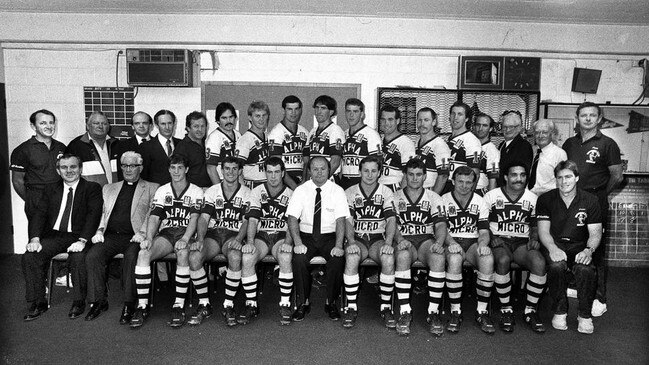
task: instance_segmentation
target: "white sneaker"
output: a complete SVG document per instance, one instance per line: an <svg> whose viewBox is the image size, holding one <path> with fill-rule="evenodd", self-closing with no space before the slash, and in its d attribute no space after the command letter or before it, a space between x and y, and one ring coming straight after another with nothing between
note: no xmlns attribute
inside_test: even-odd
<svg viewBox="0 0 649 365"><path fill-rule="evenodd" d="M607 305L606 303L602 303L598 300L596 299L593 301L591 313L593 317L599 317L603 315L603 314L607 312Z"/></svg>
<svg viewBox="0 0 649 365"><path fill-rule="evenodd" d="M577 298L577 290L572 288L568 288L567 291L567 297L572 298Z"/></svg>
<svg viewBox="0 0 649 365"><path fill-rule="evenodd" d="M552 319L552 327L558 330L560 330L564 331L568 329L567 322L567 314L555 314Z"/></svg>
<svg viewBox="0 0 649 365"><path fill-rule="evenodd" d="M594 331L594 327L593 323L592 318L582 318L578 316L578 332L581 333L588 334L592 334Z"/></svg>

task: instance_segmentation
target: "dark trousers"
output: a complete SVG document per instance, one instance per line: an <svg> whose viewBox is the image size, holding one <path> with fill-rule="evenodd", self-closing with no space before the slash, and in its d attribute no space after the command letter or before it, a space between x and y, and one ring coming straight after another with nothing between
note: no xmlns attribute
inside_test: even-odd
<svg viewBox="0 0 649 365"><path fill-rule="evenodd" d="M608 269L606 261L606 246L607 241L605 237L607 232L604 230L600 244L597 249L593 254L593 262L596 268L597 274L597 287L595 297L597 299L602 303L606 303L607 291L607 279ZM596 192L590 192L597 196L600 207L603 228L606 230L608 225L608 216L609 206L606 190L601 190Z"/></svg>
<svg viewBox="0 0 649 365"><path fill-rule="evenodd" d="M568 244L557 242L557 246L566 252L567 257L567 261L553 262L550 258L547 250L543 250L546 257L547 267L547 271L548 293L551 299L551 309L554 314L564 314L568 313L568 300L566 291L568 282L567 277L568 271L571 270L575 277L578 303L578 313L581 318L591 318L591 310L593 301L595 297L596 285L596 269L592 262L589 265L575 264L575 256L587 246L584 244Z"/></svg>
<svg viewBox="0 0 649 365"><path fill-rule="evenodd" d="M37 187L39 188L31 187L26 187L26 198L24 206L24 210L27 217L28 221L31 221L32 217L38 210L39 206L43 200L45 195L45 188Z"/></svg>
<svg viewBox="0 0 649 365"><path fill-rule="evenodd" d="M42 250L39 252L26 252L22 258L22 268L26 283L26 300L30 303L34 303L45 302L45 292L47 271L51 259L56 255L67 251L67 248L79 238L78 234L73 233L53 231L53 233L47 237L41 239ZM87 273L85 263L85 257L87 252L90 248L91 244L88 242L82 252L70 253L67 263L70 271L73 286L72 290L73 296L73 300L78 301L85 300L87 289Z"/></svg>
<svg viewBox="0 0 649 365"><path fill-rule="evenodd" d="M315 242L311 234L299 233L303 243L307 248L306 254L293 254L292 265L293 263L294 280L297 299L297 304L302 304L310 297L311 287L311 275L309 269L309 262L315 256L322 256L327 260L326 269L326 276L327 298L329 303L332 303L339 298L343 282L343 273L345 262L344 257L331 257L331 251L335 245L335 241L336 237L335 233L322 234L320 240Z"/></svg>
<svg viewBox="0 0 649 365"><path fill-rule="evenodd" d="M122 234L106 233L104 236L104 242L96 244L90 249L86 256L86 266L88 274L88 298L89 302L96 302L105 301L107 296L107 265L114 256L120 253L124 253L124 259L122 263L122 267L121 284L124 291L124 301L127 303L136 301L136 295L134 271L140 246L138 243L131 243L132 234Z"/></svg>

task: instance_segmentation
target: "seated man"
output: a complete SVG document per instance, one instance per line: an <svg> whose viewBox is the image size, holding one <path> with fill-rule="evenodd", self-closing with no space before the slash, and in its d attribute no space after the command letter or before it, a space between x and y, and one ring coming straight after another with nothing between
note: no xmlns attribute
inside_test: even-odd
<svg viewBox="0 0 649 365"><path fill-rule="evenodd" d="M458 333L462 321L461 300L463 282L462 273L463 264L465 260L478 270L476 281L477 302L476 321L482 331L488 334L493 334L495 329L487 309L493 285L493 277L494 261L489 244L489 225L488 221L489 209L483 198L474 193L473 189L478 177L474 169L467 166L459 166L453 173L454 190L443 195L444 207L449 226L449 233L446 240L447 246L446 259L447 263L446 284L450 305L451 314L449 322L446 328L449 332Z"/></svg>
<svg viewBox="0 0 649 365"><path fill-rule="evenodd" d="M145 239L150 206L159 185L140 179L143 161L140 155L132 151L125 151L120 158L123 181L104 186L102 191L104 204L103 213L99 227L96 233L92 238L93 245L86 256L86 265L88 273L89 301L93 304L85 320L94 320L104 311L108 309L108 303L106 297L107 265L114 255L121 253L125 255L122 265L122 286L124 290L124 306L120 319L120 324L129 324L135 307L136 293L134 271L140 244Z"/></svg>
<svg viewBox="0 0 649 365"><path fill-rule="evenodd" d="M545 333L545 328L537 313L537 305L546 283L546 275L545 260L540 252L536 224L536 206L537 196L526 189L527 183L528 165L522 161L514 160L502 166L501 171L505 186L489 191L484 198L490 210L489 221L492 238L491 243L495 261L495 285L501 305L500 328L505 332L513 332L515 323L513 309L510 303L511 281L510 273L512 261L530 271L526 286L526 305L524 311L524 320L535 333Z"/></svg>
<svg viewBox="0 0 649 365"><path fill-rule="evenodd" d="M223 176L221 183L208 188L205 193L205 203L200 216L196 241L190 248L190 272L199 300L199 305L196 312L189 321L189 325L197 325L214 313L210 304L207 282L207 274L203 267L204 263L210 261L222 250L227 259L228 265L225 280L225 298L222 313L226 320L228 326L235 326L237 322L236 313L234 309L234 298L241 281L247 294L251 286L256 292L256 277L254 281L247 277L242 279L241 264L242 255L241 253L242 243L245 238L247 227L247 221L244 216L248 211L250 196L250 190L239 183L242 170L242 161L229 155L223 158L221 169Z"/></svg>
<svg viewBox="0 0 649 365"><path fill-rule="evenodd" d="M429 275L427 284L429 292L427 324L429 324L429 332L438 337L442 335L444 330L439 311L439 307L441 303L445 279L445 267L444 244L447 233L447 224L443 214L443 202L440 196L428 189L423 188L426 177L426 165L421 159L411 159L405 166L406 187L396 192L394 198L394 209L397 216L397 222L399 229L397 236L397 253L395 279L395 287L400 313L396 328L399 335L409 335L412 318L410 303L411 273L410 265L419 258L429 269ZM401 266L405 261L407 266Z"/></svg>
<svg viewBox="0 0 649 365"><path fill-rule="evenodd" d="M131 319L130 324L131 328L137 328L143 325L149 314L149 295L152 277L151 270L151 262L158 260L173 252L177 254L177 263L175 281L176 297L172 308L171 319L168 323L171 327L181 327L185 322L184 306L190 278L189 259L189 243L195 232L199 214L203 201L203 193L202 189L188 182L187 175L189 164L185 158L177 155L172 155L169 160L169 171L172 181L157 189L153 200L151 213L148 221L146 238L141 242L135 269L135 277L138 300L138 306Z"/></svg>
<svg viewBox="0 0 649 365"><path fill-rule="evenodd" d="M394 288L394 255L393 240L396 228L396 221L393 208L393 193L387 186L377 183L382 170L381 158L371 154L360 161L359 168L361 181L346 190L347 200L354 224L347 223L347 232L348 241L345 253L346 264L343 279L348 304L343 313L343 326L348 329L354 326L357 315L357 298L360 282L358 271L359 264L369 256L373 260L382 267L379 280L381 302L380 313L387 328L395 328L396 322L392 313L392 295Z"/></svg>
<svg viewBox="0 0 649 365"><path fill-rule="evenodd" d="M573 272L577 287L578 311L578 332L588 334L594 331L591 312L596 290L596 270L591 257L600 244L602 233L601 215L597 197L577 187L579 172L576 162L568 160L558 163L554 170L558 188L545 193L538 198L537 212L539 239L543 245L548 267L548 292L552 301L551 308L554 314L551 325L557 330L568 330L567 322L568 302L566 293L567 281L566 276L569 270Z"/></svg>
<svg viewBox="0 0 649 365"><path fill-rule="evenodd" d="M291 291L293 286L292 255L293 250L291 237L287 234L287 223L286 210L293 191L284 185L285 165L280 156L271 156L264 162L266 182L253 189L250 200L250 211L248 217L247 244L242 247L242 281L250 277L255 284L254 291L249 291L252 287L246 288L246 295L250 303L250 310L247 304L245 312L239 316L239 323L245 324L249 322L251 315L258 313L257 307L256 272L256 264L270 252L276 259L279 265L279 282L281 298L279 303L280 323L285 326L291 323L292 310L290 300Z"/></svg>
<svg viewBox="0 0 649 365"><path fill-rule="evenodd" d="M101 188L99 184L82 179L82 160L75 155L65 154L56 161L56 171L62 177L63 181L48 186L47 191L31 218L28 229L30 239L22 259L22 268L26 283L26 299L31 305L29 311L24 317L25 322L39 318L48 308L45 297L47 267L51 259L59 253L69 252L68 263L72 278L73 290L73 303L68 315L70 319L78 318L85 310L85 302L87 287L87 274L85 264L85 256L90 247L87 242L96 230L101 217L102 205Z"/></svg>

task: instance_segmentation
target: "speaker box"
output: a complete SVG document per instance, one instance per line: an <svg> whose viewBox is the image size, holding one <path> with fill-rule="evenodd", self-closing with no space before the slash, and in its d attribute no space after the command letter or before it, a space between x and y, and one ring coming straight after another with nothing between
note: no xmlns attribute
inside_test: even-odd
<svg viewBox="0 0 649 365"><path fill-rule="evenodd" d="M597 93L599 83L601 76L601 70L590 69L580 68L574 68L573 78L572 83L572 91L575 92L593 94Z"/></svg>

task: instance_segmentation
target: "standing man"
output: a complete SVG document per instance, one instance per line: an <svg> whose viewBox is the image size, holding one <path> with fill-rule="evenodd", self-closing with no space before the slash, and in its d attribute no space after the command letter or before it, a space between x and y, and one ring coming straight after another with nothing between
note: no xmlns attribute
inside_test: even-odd
<svg viewBox="0 0 649 365"><path fill-rule="evenodd" d="M293 191L283 184L285 169L282 159L278 156L270 156L265 163L266 183L258 186L251 192L250 211L248 215L247 242L242 248L242 281L249 283L254 283L256 290L257 277L255 268L257 263L270 252L277 261L279 266L279 282L281 299L279 304L280 324L285 325L291 324L292 312L290 298L293 285L292 256L293 249L291 236L287 234L287 220L286 211ZM246 294L251 306L257 307L257 290L249 291L250 287L246 286ZM249 309L247 304L246 310L240 317L240 323L247 323L250 319L250 315L259 310Z"/></svg>
<svg viewBox="0 0 649 365"><path fill-rule="evenodd" d="M104 113L100 111L95 111L90 114L87 120L86 127L87 133L84 134L72 140L66 149L66 153L74 155L80 158L83 164L82 172L85 179L89 181L93 181L98 183L102 186L117 181L117 167L116 152L113 146L117 141L108 135L110 127L108 120Z"/></svg>
<svg viewBox="0 0 649 365"><path fill-rule="evenodd" d="M207 118L202 112L195 111L187 115L186 120L186 129L187 133L185 138L178 143L174 153L185 158L189 161L189 169L187 173L187 177L189 182L201 188L207 188L213 184L207 171L206 152L204 143L207 130Z"/></svg>
<svg viewBox="0 0 649 365"><path fill-rule="evenodd" d="M441 194L445 186L448 179L448 169L451 152L447 144L439 135L437 115L435 111L428 107L424 107L419 110L417 114L417 128L420 135L416 150L416 157L424 162L427 177L423 181L423 188L431 190L437 194Z"/></svg>
<svg viewBox="0 0 649 365"><path fill-rule="evenodd" d="M222 179L221 163L226 156L234 156L236 142L242 136L235 128L237 121L237 114L233 105L226 102L222 102L217 105L215 113L217 122L219 126L208 137L206 142L207 170L213 184L218 184Z"/></svg>
<svg viewBox="0 0 649 365"><path fill-rule="evenodd" d="M462 321L461 306L463 281L462 274L464 260L468 262L477 270L476 284L477 304L475 319L482 331L488 334L493 334L495 329L487 308L490 298L493 285L493 280L494 259L489 244L490 238L488 217L489 209L483 198L473 192L473 188L477 179L476 171L466 166L461 166L454 170L453 178L454 190L442 196L445 211L449 226L449 233L446 238L447 247L446 252L447 271L446 276L446 284L451 310L451 314L446 330L453 333L458 333Z"/></svg>
<svg viewBox="0 0 649 365"><path fill-rule="evenodd" d="M337 175L340 171L341 160L342 156L342 144L345 139L345 135L342 129L332 121L332 117L336 115L337 111L337 103L333 98L327 95L322 95L315 99L313 106L317 125L313 127L308 136L308 141L304 151L304 165L308 165L308 159L319 156L326 158L330 166L329 173L338 179ZM304 169L303 176L303 181L307 181L309 169Z"/></svg>
<svg viewBox="0 0 649 365"><path fill-rule="evenodd" d="M151 139L150 134L153 123L151 116L145 112L139 111L131 117L131 124L134 131L134 136L130 138L121 140L116 143L115 148L116 160L120 163L122 154L127 151L138 151L139 145ZM118 181L124 180L122 168L118 165L117 173L118 177Z"/></svg>
<svg viewBox="0 0 649 365"><path fill-rule="evenodd" d="M98 229L92 239L93 244L86 256L86 266L88 274L88 300L92 305L85 319L92 321L108 309L106 281L106 267L115 254L124 253L124 260L122 264L122 287L124 291L124 305L119 322L123 325L129 323L136 304L136 293L134 273L137 256L141 242L145 239L149 214L149 209L158 185L139 178L142 170L142 158L137 152L127 151L122 154L121 161L121 168L124 173L124 180L116 183L105 185L102 190L104 209Z"/></svg>
<svg viewBox="0 0 649 365"><path fill-rule="evenodd" d="M346 119L350 127L345 133L346 139L343 148L343 152L340 185L345 189L359 183L361 179L359 171L359 165L361 160L365 157L371 155L378 155L382 153L381 144L381 137L375 130L364 124L365 114L365 106L363 102L356 98L349 98L345 104L345 113Z"/></svg>
<svg viewBox="0 0 649 365"><path fill-rule="evenodd" d="M383 171L378 182L389 187L393 192L402 188L405 184L405 176L403 172L406 164L409 160L415 156L415 144L409 137L400 133L398 129L401 119L400 110L392 105L388 104L380 109L380 125L384 134L383 139Z"/></svg>
<svg viewBox="0 0 649 365"><path fill-rule="evenodd" d="M293 321L302 321L310 309L309 299L311 288L311 275L308 269L309 262L316 255L322 256L327 260L326 269L326 276L327 298L325 306L325 311L331 320L338 320L340 315L337 305L343 280L344 258L343 242L345 237L345 222L350 216L348 206L340 203L346 201L345 191L329 179L331 166L328 160L322 156L317 156L310 159L308 165L311 178L297 187L292 196L287 209L289 232L294 243L293 270L295 277L296 302L297 308L293 315Z"/></svg>
<svg viewBox="0 0 649 365"><path fill-rule="evenodd" d="M603 116L601 109L598 105L590 102L585 102L578 106L575 119L579 130L578 134L566 140L563 146L569 160L576 162L581 176L578 182L578 187L594 195L598 198L602 220L602 227L606 227L608 220L608 194L619 185L623 178L620 153L620 149L615 141L601 133L599 126ZM606 285L607 279L607 267L605 259L606 253L606 240L602 239L599 250L595 253L593 260L597 269L597 290L595 299L593 303L592 316L599 317L607 311Z"/></svg>
<svg viewBox="0 0 649 365"><path fill-rule="evenodd" d="M25 202L24 209L29 222L46 194L46 186L60 182L61 178L56 169L57 159L65 152L65 145L53 138L56 128L56 118L50 110L41 109L31 114L29 119L31 128L35 131L35 135L15 148L11 155L12 184L16 192Z"/></svg>
<svg viewBox="0 0 649 365"><path fill-rule="evenodd" d="M470 128L472 119L472 112L469 106L462 102L458 101L451 106L449 110L449 119L452 131L447 143L451 151L451 157L449 163L449 176L452 176L455 169L461 166L467 166L475 170L477 176L480 172L480 159L482 150L480 142L476 136L470 132ZM444 192L450 192L454 190L454 186L452 181L447 180Z"/></svg>
<svg viewBox="0 0 649 365"><path fill-rule="evenodd" d="M266 176L264 170L264 163L268 156L268 145L265 134L268 124L270 113L268 105L262 101L253 101L248 108L248 115L250 122L250 127L248 131L244 133L237 143L235 153L235 157L241 159L243 164L243 174L244 184L250 189L262 184L266 181Z"/></svg>
<svg viewBox="0 0 649 365"><path fill-rule="evenodd" d="M443 214L443 202L440 196L434 192L423 188L427 175L425 163L419 159L411 159L406 165L406 187L396 192L394 198L394 209L397 216L398 232L396 236L397 265L395 275L395 289L399 306L400 314L396 327L398 335L409 336L412 317L410 303L411 273L410 265L418 259L428 267L429 271L427 284L429 293L427 322L429 326L429 332L438 337L442 335L444 330L439 310L441 305L445 278L445 265L444 244L447 233L447 224ZM403 263L409 263L404 268Z"/></svg>
<svg viewBox="0 0 649 365"><path fill-rule="evenodd" d="M284 184L293 190L302 182L304 166L303 161L303 151L306 144L308 132L303 126L299 125L302 113L302 103L300 99L292 94L284 98L282 102L282 107L284 110L284 119L274 127L268 135L269 156L280 156L284 163L286 171L284 178Z"/></svg>
<svg viewBox="0 0 649 365"><path fill-rule="evenodd" d="M359 165L361 180L359 184L354 185L345 191L353 222L347 225L348 232L347 237L352 237L348 241L345 253L345 270L343 278L347 303L343 313L343 327L348 328L354 327L358 312L357 299L360 283L360 279L358 271L359 266L368 256L381 267L379 282L381 303L380 308L381 316L387 328L393 328L397 325L392 312L392 295L394 288L394 263L395 257L393 245L396 228L396 220L393 207L393 195L391 190L384 185L378 183L378 178L382 171L381 156L371 155L362 159Z"/></svg>
<svg viewBox="0 0 649 365"><path fill-rule="evenodd" d="M190 279L189 256L189 246L196 229L198 218L203 202L203 193L202 189L188 182L186 176L188 168L188 161L181 156L173 155L169 160L169 171L172 181L157 189L152 202L152 208L147 225L146 237L140 244L136 266L134 270L138 301L138 306L132 316L130 323L131 328L137 328L142 326L149 315L149 295L152 277L151 270L151 262L162 258L171 253L175 252L177 257L175 284L176 295L168 325L177 328L185 324L185 316L184 305Z"/></svg>
<svg viewBox="0 0 649 365"><path fill-rule="evenodd" d="M234 307L234 299L240 284L243 281L247 296L249 286L254 286L256 292L256 282L242 280L242 254L241 250L245 240L248 223L246 217L249 209L250 199L250 190L240 184L242 168L241 160L231 156L225 156L222 162L223 181L205 190L205 202L199 217L196 241L190 246L190 275L197 292L199 303L198 308L189 321L189 325L200 325L203 319L211 316L213 311L209 298L207 273L204 269L204 263L212 260L222 250L227 259L227 269L225 277L225 297L222 313L228 326L237 326L237 317ZM259 313L250 308L248 320Z"/></svg>
<svg viewBox="0 0 649 365"><path fill-rule="evenodd" d="M500 157L500 161L499 165L502 167L511 165L511 161L519 161L525 164L527 172L530 170L533 158L532 145L521 136L522 130L522 116L520 112L516 110L507 110L502 114L501 119L504 141L499 145ZM498 186L503 186L505 182L500 177Z"/></svg>
<svg viewBox="0 0 649 365"><path fill-rule="evenodd" d="M57 161L56 168L63 181L48 186L47 191L33 215L28 227L30 240L26 247L26 251L22 258L22 268L26 283L26 299L30 306L28 313L23 317L26 322L39 318L49 307L45 300L46 277L47 267L52 257L60 253L69 252L68 264L72 278L73 303L68 314L70 319L76 319L84 313L87 288L87 274L85 264L85 256L90 247L88 243L96 230L101 216L102 206L101 187L96 183L87 181L82 178L82 160L74 155L64 154Z"/></svg>
<svg viewBox="0 0 649 365"><path fill-rule="evenodd" d="M567 160L567 155L565 151L554 143L557 133L554 122L548 119L540 119L533 124L534 135L536 144L538 148L531 167L528 188L538 196L557 187L554 169L561 161Z"/></svg>
<svg viewBox="0 0 649 365"><path fill-rule="evenodd" d="M524 313L525 321L535 333L545 333L545 328L538 315L537 310L538 302L546 283L546 270L544 257L539 250L539 246L536 222L536 208L537 196L526 188L527 184L528 166L525 162L513 161L506 165L501 165L501 172L504 176L505 185L486 194L484 198L490 210L489 221L492 236L491 243L495 261L495 284L501 306L500 328L505 332L513 332L515 323L513 309L510 303L511 283L511 261L530 271L526 286L526 303Z"/></svg>
<svg viewBox="0 0 649 365"><path fill-rule="evenodd" d="M169 160L180 140L174 137L176 126L176 117L174 113L168 110L162 109L155 114L154 120L159 132L157 136L143 143L139 147L139 152L143 159L143 168L141 176L145 180L159 184L161 186L170 182L171 178L169 169L170 165Z"/></svg>
<svg viewBox="0 0 649 365"><path fill-rule="evenodd" d="M492 117L483 113L481 113L475 116L475 121L473 125L473 132L481 143L482 155L480 161L480 174L476 188L476 192L482 196L487 192L496 188L499 175L500 152L490 140L490 136L493 131L495 122Z"/></svg>
<svg viewBox="0 0 649 365"><path fill-rule="evenodd" d="M539 238L544 247L544 252L548 266L548 291L552 301L551 308L553 313L552 326L559 330L567 330L568 299L566 294L568 269L574 273L577 288L578 310L578 333L592 334L594 330L591 311L596 289L596 270L592 260L593 253L598 249L602 234L602 228L599 203L595 196L578 188L579 172L576 163L569 160L560 162L555 169L558 187L540 196L538 200L537 211Z"/></svg>

